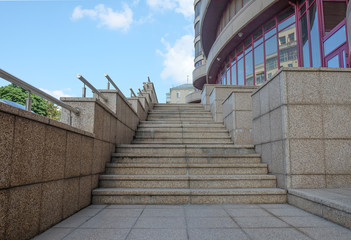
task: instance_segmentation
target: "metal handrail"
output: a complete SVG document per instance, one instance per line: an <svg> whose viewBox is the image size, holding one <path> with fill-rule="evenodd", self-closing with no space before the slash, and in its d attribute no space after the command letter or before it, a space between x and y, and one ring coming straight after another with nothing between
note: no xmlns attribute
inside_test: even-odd
<svg viewBox="0 0 351 240"><path fill-rule="evenodd" d="M39 96L46 99L47 100L68 110L73 112L78 115L79 115L80 112L78 108L74 108L71 106L59 100L54 97L35 87L12 75L1 69L0 70L0 77L26 90L30 93L34 93Z"/></svg>
<svg viewBox="0 0 351 240"><path fill-rule="evenodd" d="M111 83L116 90L120 91L116 84L115 84L108 74L105 73L104 75L107 79L109 82L110 83Z"/></svg>
<svg viewBox="0 0 351 240"><path fill-rule="evenodd" d="M108 102L108 99L99 91L91 84L81 75L79 74L78 73L77 78L80 80L86 85L95 93L100 97L107 102Z"/></svg>
<svg viewBox="0 0 351 240"><path fill-rule="evenodd" d="M136 95L133 90L134 89L130 88L131 93L131 97L134 97L132 96L136 97Z"/></svg>

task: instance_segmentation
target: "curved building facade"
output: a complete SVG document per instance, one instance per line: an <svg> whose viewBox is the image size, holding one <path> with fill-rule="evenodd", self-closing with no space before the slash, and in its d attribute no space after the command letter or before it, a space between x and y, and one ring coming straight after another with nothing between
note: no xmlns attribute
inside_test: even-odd
<svg viewBox="0 0 351 240"><path fill-rule="evenodd" d="M348 0L295 0L291 1L281 0L231 0L225 1L203 0L195 2L195 47L201 45L201 64L198 63L200 58L195 58L195 69L193 73L194 86L200 90L205 83L229 85L244 85L251 86L261 84L270 79L281 67L316 67L349 68L349 51L346 22L346 12Z"/></svg>

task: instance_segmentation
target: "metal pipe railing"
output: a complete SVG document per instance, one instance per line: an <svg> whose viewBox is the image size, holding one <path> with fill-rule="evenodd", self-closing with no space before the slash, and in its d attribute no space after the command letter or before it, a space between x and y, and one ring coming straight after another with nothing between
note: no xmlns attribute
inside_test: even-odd
<svg viewBox="0 0 351 240"><path fill-rule="evenodd" d="M79 74L78 73L77 78L80 80L94 92L92 93L95 93L100 97L107 102L108 102L108 99L99 91L91 84L81 75ZM85 88L84 86L83 90ZM84 95L83 97L85 97Z"/></svg>
<svg viewBox="0 0 351 240"><path fill-rule="evenodd" d="M143 95L143 94L141 90L140 89L139 87L138 89L139 93L142 97Z"/></svg>
<svg viewBox="0 0 351 240"><path fill-rule="evenodd" d="M133 90L134 89L130 88L131 93L131 97L134 97L132 96L136 97L136 95Z"/></svg>
<svg viewBox="0 0 351 240"><path fill-rule="evenodd" d="M119 89L112 79L110 78L108 74L105 73L104 75L107 79L109 83L111 83L114 88L119 91Z"/></svg>
<svg viewBox="0 0 351 240"><path fill-rule="evenodd" d="M35 87L27 83L12 75L1 69L0 70L0 77L24 89L28 91L29 95L27 96L29 96L26 102L28 102L28 106L26 103L26 110L30 111L31 107L31 101L30 94L33 93L45 99L70 111L75 113L75 114L79 115L80 112L78 108L74 108L71 106L59 100L54 97Z"/></svg>

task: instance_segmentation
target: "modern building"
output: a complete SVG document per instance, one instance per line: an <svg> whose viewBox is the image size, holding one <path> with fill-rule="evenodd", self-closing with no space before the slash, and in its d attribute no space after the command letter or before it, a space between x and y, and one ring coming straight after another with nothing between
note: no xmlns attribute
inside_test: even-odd
<svg viewBox="0 0 351 240"><path fill-rule="evenodd" d="M231 0L225 1L195 0L195 42L195 69L193 73L193 85L198 89L202 89L204 84L243 85L251 86L261 84L270 79L279 69L287 67L316 67L349 68L349 48L347 43L346 12L348 0L295 0L291 1L279 0Z"/></svg>
<svg viewBox="0 0 351 240"><path fill-rule="evenodd" d="M195 90L192 84L184 84L171 88L169 93L166 93L166 103L177 103L179 104L186 103L186 96L194 92L195 92Z"/></svg>

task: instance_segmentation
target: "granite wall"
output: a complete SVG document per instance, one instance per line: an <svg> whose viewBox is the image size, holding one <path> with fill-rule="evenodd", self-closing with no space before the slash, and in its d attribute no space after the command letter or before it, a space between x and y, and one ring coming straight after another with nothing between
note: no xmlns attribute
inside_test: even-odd
<svg viewBox="0 0 351 240"><path fill-rule="evenodd" d="M115 151L116 144L131 143L139 121L145 119L148 110L140 107L141 103L137 102L141 112L135 111L129 101L120 92L110 91L107 95L116 102L110 100L108 106L98 99L94 98L67 98L63 99L71 105L80 108L81 112L80 116L72 115L72 126L16 108L0 103L0 239L18 240L23 239L29 239L34 236L73 214L91 203L91 191L98 186L98 175L105 170L105 163L110 161L111 153ZM68 120L69 112L63 111L63 119ZM152 105L152 97L157 100L150 89L150 105Z"/></svg>
<svg viewBox="0 0 351 240"><path fill-rule="evenodd" d="M253 116L253 140L257 152L262 154L262 161L268 164L269 172L278 176L278 187L285 188L318 188L351 187L351 73L351 69L303 68L288 68L280 71L269 81L252 94Z"/></svg>
<svg viewBox="0 0 351 240"><path fill-rule="evenodd" d="M235 145L252 145L252 111L251 96L252 92L256 89L256 87L252 87L236 86L235 88L231 87L231 92L227 98L222 102L223 117L224 125L229 131L231 138Z"/></svg>

